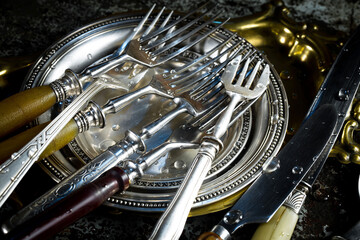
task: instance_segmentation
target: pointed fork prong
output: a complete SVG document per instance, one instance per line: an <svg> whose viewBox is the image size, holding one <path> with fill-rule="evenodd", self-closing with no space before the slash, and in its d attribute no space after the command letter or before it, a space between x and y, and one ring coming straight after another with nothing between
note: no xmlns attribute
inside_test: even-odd
<svg viewBox="0 0 360 240"><path fill-rule="evenodd" d="M219 54L215 57L205 63L202 64L195 69L180 76L171 80L172 84L179 85L184 83L185 82L189 83L188 82L187 80L192 77L196 74L202 71L210 66L214 64L226 55L231 53L235 48L240 47L238 48L242 50L243 46L238 47L240 43L232 46L228 48ZM219 69L215 67L210 71L205 72L207 73L202 74L200 79L199 80L204 78L214 72L214 70L218 70ZM193 84L198 82L198 80L193 78L191 82L192 86L193 86L195 85ZM184 66L180 67L180 71L181 73L184 68L188 68L188 66ZM199 59L200 60L196 63L200 63L202 59ZM222 44L216 47L217 48L221 47ZM216 48L214 48L210 51L212 51ZM175 70L175 71L177 72L175 73L180 72Z"/></svg>
<svg viewBox="0 0 360 240"><path fill-rule="evenodd" d="M248 79L245 85L245 88L250 88L252 84L255 79L257 73L261 63L261 61L258 61L255 66L252 70L251 74Z"/></svg>
<svg viewBox="0 0 360 240"><path fill-rule="evenodd" d="M201 30L213 22L216 19L212 19L208 21L189 32L170 43L165 45L164 47L156 49L155 51L152 51L152 55L155 56L159 56L159 55L176 46L186 40L192 37L196 34ZM220 24L206 33L200 35L194 40L190 43L182 47L178 50L177 51L167 55L160 60L160 62L165 62L172 58L173 58L184 52L210 35L216 31L224 25L230 18L228 18Z"/></svg>
<svg viewBox="0 0 360 240"><path fill-rule="evenodd" d="M251 60L252 59L248 58L245 63L240 74L238 79L234 85L238 87L240 87L245 79L248 72L248 68Z"/></svg>
<svg viewBox="0 0 360 240"><path fill-rule="evenodd" d="M163 33L167 31L172 28L178 24L182 22L187 18L200 10L204 8L209 4L207 3L205 3L205 4L201 6L197 9L194 10L182 17L168 25L158 29L151 33L146 36L142 37L140 40L141 44L142 43L151 39L155 37L156 36L158 36Z"/></svg>
<svg viewBox="0 0 360 240"><path fill-rule="evenodd" d="M207 92L212 86L214 81L216 82L215 84L221 80L218 76L220 73L230 61L241 53L242 54L244 53L240 51L243 49L240 47L225 61L223 63L216 67L216 71L213 71L213 74L212 74L208 77L204 79L199 83L195 86L191 92L191 95L196 99L201 98L203 94ZM255 49L254 51L250 51L246 52L242 58L242 59L246 59L251 57L255 52Z"/></svg>
<svg viewBox="0 0 360 240"><path fill-rule="evenodd" d="M140 32L143 27L145 23L148 19L150 15L154 9L156 5L157 4L154 4L141 21L138 25L138 26L134 28L132 33L129 36L118 49L114 52L114 56L122 54L125 50L129 44L131 40L133 40L138 33Z"/></svg>
<svg viewBox="0 0 360 240"><path fill-rule="evenodd" d="M162 23L159 28L163 28L168 23L172 16L174 12L175 11L171 11L167 16L166 18ZM155 36L155 37L151 39L148 43L150 43L157 40L159 36ZM170 28L172 29L169 29L167 34L170 34L174 29L175 28ZM165 45L164 43L163 45L159 46L161 47ZM145 36L145 35L146 34L142 35Z"/></svg>
<svg viewBox="0 0 360 240"><path fill-rule="evenodd" d="M197 58L181 67L172 71L172 75L177 75L189 69L195 65L203 61L211 55L217 51L219 51L229 43L237 34L235 33L232 35L226 40L219 45L216 46L206 53ZM227 51L232 48L232 47L225 50Z"/></svg>
<svg viewBox="0 0 360 240"><path fill-rule="evenodd" d="M188 29L195 24L199 22L199 20L206 16L206 15L211 12L216 8L212 8L200 16L192 20L188 23L172 32L171 34L167 34L163 37L156 41L154 41L148 44L147 45L145 48L147 50L152 49L162 44L163 43L168 41L172 39L177 39L174 37L178 36L183 33ZM221 11L220 11L215 15L218 16L221 14Z"/></svg>
<svg viewBox="0 0 360 240"><path fill-rule="evenodd" d="M143 37L147 35L151 32L158 21L159 21L160 17L164 11L165 9L165 7L163 7L152 22L151 23L145 31L142 36Z"/></svg>

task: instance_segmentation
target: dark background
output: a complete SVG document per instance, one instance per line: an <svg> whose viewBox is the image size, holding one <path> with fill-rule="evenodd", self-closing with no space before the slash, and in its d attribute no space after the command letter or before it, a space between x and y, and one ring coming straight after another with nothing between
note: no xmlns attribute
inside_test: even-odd
<svg viewBox="0 0 360 240"><path fill-rule="evenodd" d="M96 0L86 1L77 0L73 1L17 0L3 0L0 4L0 57L30 56L36 58L49 46L60 38L80 27L103 17L118 13L130 12L136 10L147 10L153 3L157 3L158 7L166 6L170 9L181 11L189 11L194 5L198 5L198 1L193 0L171 1L117 1L113 0L105 1ZM353 164L343 165L330 158L321 175L301 212L299 221L292 239L330 239L333 235L342 234L359 219L359 200L356 183L360 167ZM74 224L55 236L55 240L80 239L145 239L150 235L157 220L157 216L145 216L127 212L115 215L109 214L107 208L101 208ZM288 0L283 3L289 8L295 20L310 23L315 23L323 27L342 31L349 35L360 22L360 2L354 1L331 1L327 0L319 1L304 0L304 1ZM269 1L261 0L240 0L238 1L218 1L219 5L226 9L224 17L239 17L252 14L260 11L262 5ZM220 220L225 212L221 212L188 219L182 239L194 239L203 232L208 230ZM23 189L22 197L26 196L30 198L41 193L41 189L45 187L43 181L34 181L31 189ZM234 235L234 239L249 239L257 226L251 225L241 229ZM13 203L8 203L0 212L1 221L17 210L18 205ZM17 89L26 73L22 72L16 80L18 84L10 91L2 94L10 94ZM45 174L34 166L33 173L46 178Z"/></svg>

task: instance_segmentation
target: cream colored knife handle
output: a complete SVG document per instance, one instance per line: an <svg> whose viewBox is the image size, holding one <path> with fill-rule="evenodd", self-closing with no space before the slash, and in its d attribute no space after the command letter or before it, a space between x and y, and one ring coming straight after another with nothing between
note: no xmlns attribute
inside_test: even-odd
<svg viewBox="0 0 360 240"><path fill-rule="evenodd" d="M298 220L298 214L305 200L308 188L300 184L287 199L283 206L282 205L269 222L261 224L256 231L251 240L290 240Z"/></svg>
<svg viewBox="0 0 360 240"><path fill-rule="evenodd" d="M298 219L298 215L290 209L284 206L282 206L271 219L269 222L261 224L257 229L255 233L252 238L252 240L290 240Z"/></svg>
<svg viewBox="0 0 360 240"><path fill-rule="evenodd" d="M185 177L176 194L168 207L159 220L152 234L149 239L164 240L162 239L174 240L179 238L183 230L187 218L193 204L194 200L197 195L202 183L211 167L211 163L217 151L216 147L205 141L201 146L199 152L195 158Z"/></svg>

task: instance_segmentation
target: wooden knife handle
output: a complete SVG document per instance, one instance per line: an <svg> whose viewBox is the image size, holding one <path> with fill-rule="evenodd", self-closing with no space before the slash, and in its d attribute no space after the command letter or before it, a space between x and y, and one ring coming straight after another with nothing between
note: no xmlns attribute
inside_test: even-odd
<svg viewBox="0 0 360 240"><path fill-rule="evenodd" d="M117 192L126 190L129 186L129 179L126 173L119 167L113 167L93 182L82 187L59 202L51 207L46 211L34 218L29 220L11 231L10 233L6 235L6 239L47 239L69 225L101 205L106 199Z"/></svg>
<svg viewBox="0 0 360 240"><path fill-rule="evenodd" d="M44 128L45 128L48 123L43 123L18 134L0 143L0 164L9 159L11 155L15 152L19 150L32 139ZM78 133L78 126L73 118L54 139L50 143L48 146L40 156L39 158L40 160L50 155L63 147L76 137Z"/></svg>
<svg viewBox="0 0 360 240"><path fill-rule="evenodd" d="M220 238L220 236L215 233L211 232L206 232L202 234L201 234L198 239L199 240L222 240L222 238Z"/></svg>
<svg viewBox="0 0 360 240"><path fill-rule="evenodd" d="M5 99L0 102L0 139L12 132L28 123L47 110L51 107L56 103L56 96L53 90L50 86L42 86L34 88L15 94Z"/></svg>
<svg viewBox="0 0 360 240"><path fill-rule="evenodd" d="M290 240L298 219L298 215L292 210L284 206L282 206L274 215L269 222L261 224L257 229L251 240Z"/></svg>

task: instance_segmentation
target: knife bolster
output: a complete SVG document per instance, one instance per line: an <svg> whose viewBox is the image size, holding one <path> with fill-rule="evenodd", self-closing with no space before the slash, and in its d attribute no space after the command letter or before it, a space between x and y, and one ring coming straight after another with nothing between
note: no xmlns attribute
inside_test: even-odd
<svg viewBox="0 0 360 240"><path fill-rule="evenodd" d="M231 234L229 233L227 229L220 225L215 225L211 231L211 232L216 234L221 238L219 239L226 240L227 240L231 238Z"/></svg>
<svg viewBox="0 0 360 240"><path fill-rule="evenodd" d="M50 82L50 86L53 90L56 96L57 103L65 100L73 96L75 96L79 95L82 91L82 85L78 77L78 75L68 68L65 72L65 75L61 78L51 83Z"/></svg>
<svg viewBox="0 0 360 240"><path fill-rule="evenodd" d="M284 205L293 211L297 214L299 213L301 208L304 203L308 192L309 192L309 188L303 184L299 184L295 190L291 193L284 203Z"/></svg>

